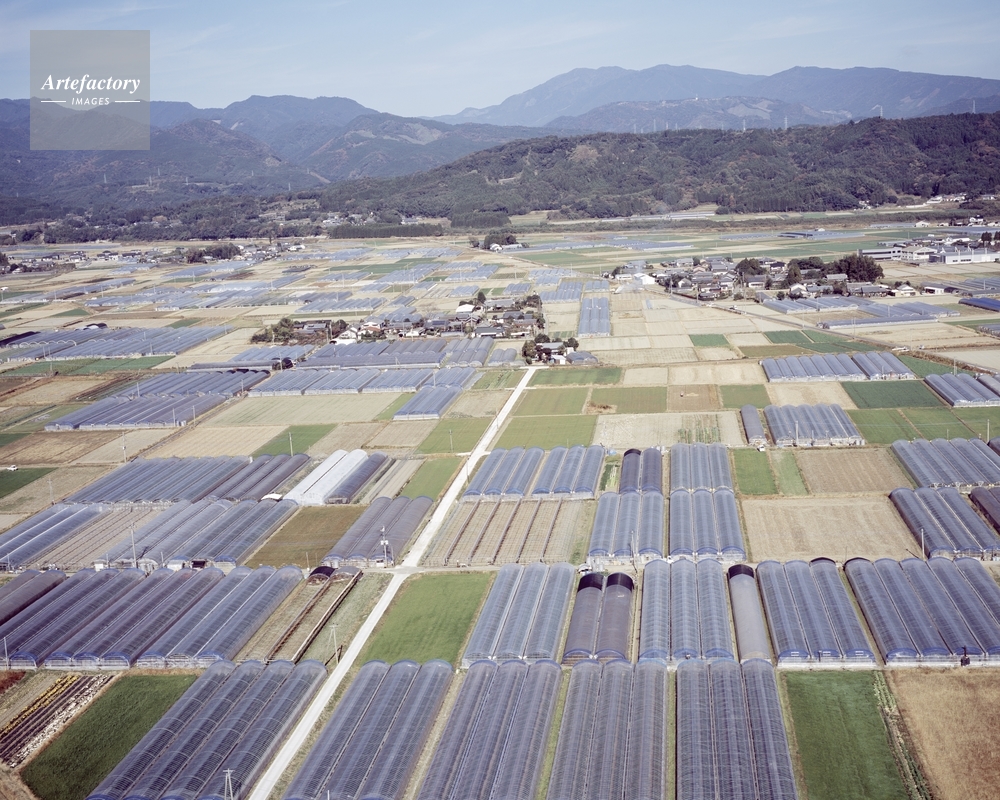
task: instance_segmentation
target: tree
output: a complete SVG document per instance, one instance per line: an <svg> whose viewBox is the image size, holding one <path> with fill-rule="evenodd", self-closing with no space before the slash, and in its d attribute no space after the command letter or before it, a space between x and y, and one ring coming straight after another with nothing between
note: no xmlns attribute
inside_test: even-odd
<svg viewBox="0 0 1000 800"><path fill-rule="evenodd" d="M579 348L579 344L578 340L574 337L570 337L565 340L566 347L572 348L575 350Z"/></svg>
<svg viewBox="0 0 1000 800"><path fill-rule="evenodd" d="M765 269L760 264L757 258L743 258L736 266L736 272L743 277L761 275L765 273Z"/></svg>
<svg viewBox="0 0 1000 800"><path fill-rule="evenodd" d="M856 282L873 282L883 277L884 273L882 269L872 257L850 254L839 259L831 264L831 271L846 274L849 281Z"/></svg>
<svg viewBox="0 0 1000 800"><path fill-rule="evenodd" d="M486 296L484 292L480 290L476 296L476 303L481 306L486 303Z"/></svg>
<svg viewBox="0 0 1000 800"><path fill-rule="evenodd" d="M802 281L802 275L801 270L796 263L790 263L787 270L785 282L785 287L788 288Z"/></svg>

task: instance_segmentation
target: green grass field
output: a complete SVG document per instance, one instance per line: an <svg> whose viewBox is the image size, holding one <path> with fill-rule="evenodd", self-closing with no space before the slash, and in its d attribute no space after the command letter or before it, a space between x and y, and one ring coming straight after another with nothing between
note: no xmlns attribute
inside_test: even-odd
<svg viewBox="0 0 1000 800"><path fill-rule="evenodd" d="M804 346L798 346L790 344L776 344L774 345L752 346L740 346L739 350L747 359L761 359L771 357L779 357L795 355L811 354Z"/></svg>
<svg viewBox="0 0 1000 800"><path fill-rule="evenodd" d="M461 462L461 457L445 457L426 460L417 470L406 485L400 495L413 498L423 495L436 499L440 496L454 475Z"/></svg>
<svg viewBox="0 0 1000 800"><path fill-rule="evenodd" d="M44 375L53 372L63 375L101 375L111 372L135 372L152 368L171 359L173 356L152 356L127 359L84 359L61 361L37 361L4 373L5 377L18 377Z"/></svg>
<svg viewBox="0 0 1000 800"><path fill-rule="evenodd" d="M246 560L246 564L282 566L292 564L303 567L315 567L363 512L365 507L357 505L301 507L289 521L274 534L254 553Z"/></svg>
<svg viewBox="0 0 1000 800"><path fill-rule="evenodd" d="M305 452L313 445L333 430L336 426L332 424L312 424L310 425L292 425L255 452L254 457L265 455L287 455L292 451L296 454ZM289 434L291 434L291 447L289 441Z"/></svg>
<svg viewBox="0 0 1000 800"><path fill-rule="evenodd" d="M118 679L53 741L23 769L21 776L24 781L41 800L78 800L87 796L195 680L195 675L124 675Z"/></svg>
<svg viewBox="0 0 1000 800"><path fill-rule="evenodd" d="M919 435L916 430L897 409L861 409L846 411L848 415L858 428L867 443L872 444L890 444L899 439L911 440Z"/></svg>
<svg viewBox="0 0 1000 800"><path fill-rule="evenodd" d="M378 414L374 419L381 421L386 421L391 420L394 414L413 397L413 393L404 393L397 398Z"/></svg>
<svg viewBox="0 0 1000 800"><path fill-rule="evenodd" d="M401 659L412 659L420 663L437 657L457 666L466 637L492 579L491 573L432 574L411 577L402 588L371 638L361 658L361 663L377 658L392 663Z"/></svg>
<svg viewBox="0 0 1000 800"><path fill-rule="evenodd" d="M581 413L589 390L584 387L570 387L557 389L539 389L523 393L512 413L516 416L576 415Z"/></svg>
<svg viewBox="0 0 1000 800"><path fill-rule="evenodd" d="M558 368L536 371L528 386L561 386L574 385L578 386L591 385L611 385L619 383L621 379L622 370L616 367L580 368Z"/></svg>
<svg viewBox="0 0 1000 800"><path fill-rule="evenodd" d="M930 439L939 438L967 437L971 435L969 429L956 414L953 410L947 408L940 407L936 408L904 408L898 409L904 418L914 427L922 438ZM1000 420L1000 414L993 422Z"/></svg>
<svg viewBox="0 0 1000 800"><path fill-rule="evenodd" d="M880 408L925 407L941 408L941 403L933 392L922 382L910 380L903 381L847 381L840 384L859 409Z"/></svg>
<svg viewBox="0 0 1000 800"><path fill-rule="evenodd" d="M867 800L908 800L889 745L886 729L879 712L870 672L808 672L788 671L783 674L803 775L810 800L842 800L846 798L863 798Z"/></svg>
<svg viewBox="0 0 1000 800"><path fill-rule="evenodd" d="M418 448L416 452L424 454L447 453L455 452L459 453L471 451L493 420L489 418L454 418L440 421Z"/></svg>
<svg viewBox="0 0 1000 800"><path fill-rule="evenodd" d="M724 334L689 334L693 347L729 347L729 343Z"/></svg>
<svg viewBox="0 0 1000 800"><path fill-rule="evenodd" d="M20 468L16 471L10 471L3 469L0 473L0 498L4 497L33 482L53 471L53 468Z"/></svg>
<svg viewBox="0 0 1000 800"><path fill-rule="evenodd" d="M0 447L6 446L15 442L29 434L26 433L0 433Z"/></svg>
<svg viewBox="0 0 1000 800"><path fill-rule="evenodd" d="M524 417L514 418L509 421L496 446L506 448L518 446L527 447L537 446L546 449L550 449L556 446L570 446L576 444L588 445L592 443L597 420L597 415L578 416L536 417Z"/></svg>
<svg viewBox="0 0 1000 800"><path fill-rule="evenodd" d="M938 363L924 359L906 355L899 355L900 360L908 367L920 378L923 378L930 374L936 374L952 372L954 368L950 365ZM973 374L967 370L960 370L957 371Z"/></svg>
<svg viewBox="0 0 1000 800"><path fill-rule="evenodd" d="M970 429L972 435L979 436L986 440L1000 436L1000 408L957 408L948 412L961 421ZM957 435L963 437L967 437L971 434L961 430ZM956 436L953 432L952 437Z"/></svg>
<svg viewBox="0 0 1000 800"><path fill-rule="evenodd" d="M523 373L518 370L493 370L484 373L472 388L474 390L483 390L513 388L521 380Z"/></svg>
<svg viewBox="0 0 1000 800"><path fill-rule="evenodd" d="M770 454L771 467L775 476L778 491L784 495L808 495L808 490L799 471L794 452L790 450L772 450Z"/></svg>
<svg viewBox="0 0 1000 800"><path fill-rule="evenodd" d="M663 413L667 411L667 392L666 387L616 387L612 388L596 388L592 390L591 399L591 405L608 405L616 407L616 413L623 414L652 413Z"/></svg>
<svg viewBox="0 0 1000 800"><path fill-rule="evenodd" d="M810 338L804 333L800 331L789 330L787 331L783 330L781 331L769 331L764 333L766 337L772 344L791 344L796 345L801 344L805 345L810 343Z"/></svg>
<svg viewBox="0 0 1000 800"><path fill-rule="evenodd" d="M732 409L738 409L747 404L750 404L762 409L771 402L767 394L766 387L760 384L754 385L720 385L720 396L723 408Z"/></svg>
<svg viewBox="0 0 1000 800"><path fill-rule="evenodd" d="M774 495L778 493L777 488L771 468L767 453L763 453L753 449L740 448L733 451L735 467L735 477L738 490L745 495Z"/></svg>

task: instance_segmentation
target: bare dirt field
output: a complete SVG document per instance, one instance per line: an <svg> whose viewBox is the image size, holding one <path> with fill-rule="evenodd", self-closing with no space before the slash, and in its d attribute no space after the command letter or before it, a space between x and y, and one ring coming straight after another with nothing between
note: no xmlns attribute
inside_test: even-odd
<svg viewBox="0 0 1000 800"><path fill-rule="evenodd" d="M686 351L692 349L693 347L690 337L685 333L681 334L668 334L659 330L659 326L654 326L651 330L651 334L648 338L651 347L658 349L669 350L681 350Z"/></svg>
<svg viewBox="0 0 1000 800"><path fill-rule="evenodd" d="M307 452L313 457L325 457L340 449L348 451L361 448L388 424L384 422L358 422L337 425L332 431L309 448Z"/></svg>
<svg viewBox="0 0 1000 800"><path fill-rule="evenodd" d="M130 458L144 451L158 442L176 432L174 429L143 429L125 432L124 439L125 449L123 453L123 438L121 434L116 434L114 439L89 452L75 461L76 464L118 464L122 463L124 455Z"/></svg>
<svg viewBox="0 0 1000 800"><path fill-rule="evenodd" d="M618 315L624 312L641 312L644 304L642 294L637 292L624 292L612 294L610 298L610 308L613 316Z"/></svg>
<svg viewBox="0 0 1000 800"><path fill-rule="evenodd" d="M794 454L803 479L812 494L859 493L875 493L886 494L896 488L912 485L889 450L884 448L803 450Z"/></svg>
<svg viewBox="0 0 1000 800"><path fill-rule="evenodd" d="M60 432L36 432L0 448L0 463L44 465L49 464L59 465L72 461L85 455L117 438L119 442L119 462L121 459L120 436L111 431L62 431Z"/></svg>
<svg viewBox="0 0 1000 800"><path fill-rule="evenodd" d="M57 502L69 494L76 491L109 471L109 467L95 466L74 466L60 468L7 496L0 503L0 513L25 513L32 514L48 506L53 501Z"/></svg>
<svg viewBox="0 0 1000 800"><path fill-rule="evenodd" d="M669 446L681 441L720 441L732 446L741 446L745 444L737 412L723 412L602 415L598 417L593 442L618 451L634 447Z"/></svg>
<svg viewBox="0 0 1000 800"><path fill-rule="evenodd" d="M399 396L395 393L376 393L361 395L333 395L262 397L245 398L212 419L213 426L267 426L296 424L300 425L371 421Z"/></svg>
<svg viewBox="0 0 1000 800"><path fill-rule="evenodd" d="M512 391L504 390L490 390L486 391L463 392L447 412L446 418L495 416L510 397Z"/></svg>
<svg viewBox="0 0 1000 800"><path fill-rule="evenodd" d="M714 384L680 384L672 383L668 387L667 393L668 397L668 407L671 412L699 412L719 410L720 406L717 388Z"/></svg>
<svg viewBox="0 0 1000 800"><path fill-rule="evenodd" d="M391 421L366 443L370 449L402 449L411 450L419 445L431 432L438 425L438 420L407 420Z"/></svg>
<svg viewBox="0 0 1000 800"><path fill-rule="evenodd" d="M615 337L641 337L646 336L648 332L645 320L640 317L635 319L619 318L614 319L612 323L612 332Z"/></svg>
<svg viewBox="0 0 1000 800"><path fill-rule="evenodd" d="M813 383L766 383L766 390L770 399L775 405L828 404L838 404L844 409L853 409L857 406L839 383L831 382L817 382Z"/></svg>
<svg viewBox="0 0 1000 800"><path fill-rule="evenodd" d="M702 347L695 350L700 361L722 361L739 359L739 355L729 348L721 347Z"/></svg>
<svg viewBox="0 0 1000 800"><path fill-rule="evenodd" d="M1000 795L1000 775L995 767L1000 755L1000 685L993 669L965 670L900 669L887 671L888 682L897 699L902 717L924 775L930 785L931 795L938 800L993 800Z"/></svg>
<svg viewBox="0 0 1000 800"><path fill-rule="evenodd" d="M943 323L922 323L924 324L889 326L884 328L866 327L858 332L867 339L883 342L889 345L904 345L913 348L937 349L972 344L985 344L990 340L972 330L960 326Z"/></svg>
<svg viewBox="0 0 1000 800"><path fill-rule="evenodd" d="M12 527L25 518L25 514L0 514L0 531L4 531Z"/></svg>
<svg viewBox="0 0 1000 800"><path fill-rule="evenodd" d="M595 353L607 351L638 350L646 350L650 348L649 337L644 335L624 336L613 335L601 337L587 337L587 348ZM686 341L688 337L683 337Z"/></svg>
<svg viewBox="0 0 1000 800"><path fill-rule="evenodd" d="M955 350L944 350L936 351L936 354L949 359L953 358L960 362L982 367L995 372L1000 371L1000 348L992 347L966 348Z"/></svg>
<svg viewBox="0 0 1000 800"><path fill-rule="evenodd" d="M709 384L726 385L743 384L748 385L764 383L765 379L763 370L758 363L750 361L736 361L732 362L705 362L694 364L684 364L670 368L671 382L681 384Z"/></svg>
<svg viewBox="0 0 1000 800"><path fill-rule="evenodd" d="M637 367L625 370L623 381L623 385L627 387L656 386L666 386L668 382L669 370L667 367Z"/></svg>
<svg viewBox="0 0 1000 800"><path fill-rule="evenodd" d="M872 559L884 557L899 559L917 555L919 547L887 497L853 496L840 498L809 497L809 498L742 499L742 506L748 549L748 560L757 561L768 559L786 560L828 557L841 562L857 555Z"/></svg>
<svg viewBox="0 0 1000 800"><path fill-rule="evenodd" d="M219 456L223 455L232 456L250 455L284 431L286 426L279 425L238 427L196 426L156 448L151 455L160 458L170 457Z"/></svg>
<svg viewBox="0 0 1000 800"><path fill-rule="evenodd" d="M50 405L66 403L79 394L95 388L107 382L107 378L84 378L58 377L40 385L36 385L18 393L13 400L7 401L21 405Z"/></svg>
<svg viewBox="0 0 1000 800"><path fill-rule="evenodd" d="M766 346L772 344L763 333L732 333L728 335L730 341L735 347L750 346Z"/></svg>
<svg viewBox="0 0 1000 800"><path fill-rule="evenodd" d="M670 348L648 347L643 349L605 350L598 352L592 346L590 349L598 358L602 364L624 367L692 362L696 361L697 357L693 347L681 348ZM585 350L590 343L598 340L591 340L581 345Z"/></svg>

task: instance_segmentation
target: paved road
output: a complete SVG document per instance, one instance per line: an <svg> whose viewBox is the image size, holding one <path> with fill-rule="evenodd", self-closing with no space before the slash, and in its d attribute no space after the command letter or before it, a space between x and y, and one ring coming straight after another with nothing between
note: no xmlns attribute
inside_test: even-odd
<svg viewBox="0 0 1000 800"><path fill-rule="evenodd" d="M392 578L385 591L352 640L339 663L332 672L250 794L248 800L267 800L278 781L319 720L321 714L356 661L367 641L407 577L419 570L419 563L434 537L442 526L476 464L488 451L490 444L513 409L535 372L543 367L533 366L526 369L514 392L491 423L473 450L459 474L448 488L439 504L400 567L390 570Z"/></svg>

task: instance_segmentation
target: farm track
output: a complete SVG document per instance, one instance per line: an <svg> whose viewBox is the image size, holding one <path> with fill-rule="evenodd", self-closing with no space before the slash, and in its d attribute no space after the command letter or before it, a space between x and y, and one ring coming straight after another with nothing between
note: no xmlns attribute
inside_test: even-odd
<svg viewBox="0 0 1000 800"><path fill-rule="evenodd" d="M107 675L94 676L66 675L57 680L51 687L0 729L0 761L12 768L19 766L53 733L60 728L77 710L91 701L105 684L112 680L113 676Z"/></svg>

